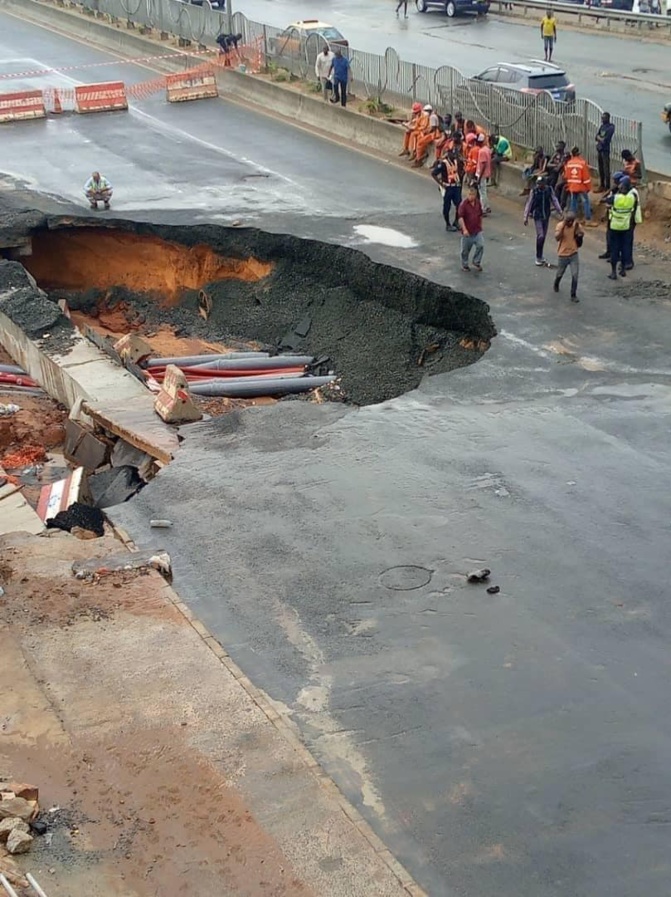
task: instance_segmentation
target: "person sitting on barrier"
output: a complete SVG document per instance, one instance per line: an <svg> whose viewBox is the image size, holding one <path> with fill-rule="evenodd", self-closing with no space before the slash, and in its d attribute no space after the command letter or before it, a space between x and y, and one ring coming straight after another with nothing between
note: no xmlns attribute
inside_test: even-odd
<svg viewBox="0 0 671 897"><path fill-rule="evenodd" d="M546 168L546 176L549 185L557 192L557 187L563 172L565 164L570 155L566 152L566 145L565 141L558 141L555 148L555 151L548 161Z"/></svg>
<svg viewBox="0 0 671 897"><path fill-rule="evenodd" d="M230 54L232 49L234 50L236 55L240 58L238 47L238 43L242 41L244 35L240 34L219 34L216 38L216 42L220 48L220 54L225 56L224 66L230 66Z"/></svg>
<svg viewBox="0 0 671 897"><path fill-rule="evenodd" d="M486 131L482 126L478 125L472 120L466 120L464 127L464 135L466 136L471 133L475 133L476 139L480 134L484 134L486 137Z"/></svg>
<svg viewBox="0 0 671 897"><path fill-rule="evenodd" d="M423 112L428 113L428 123L423 133L418 136L414 162L412 167L421 167L428 157L430 148L432 144L439 140L442 135L439 116L430 104L424 106Z"/></svg>
<svg viewBox="0 0 671 897"><path fill-rule="evenodd" d="M97 171L94 171L84 186L85 194L90 203L92 209L98 209L98 202L103 202L105 210L110 208L110 201L113 193L112 186L108 180Z"/></svg>
<svg viewBox="0 0 671 897"><path fill-rule="evenodd" d="M416 148L417 131L420 115L422 111L422 105L418 101L412 104L411 116L408 121L402 122L406 132L404 136L402 151L398 154L401 156L413 156Z"/></svg>
<svg viewBox="0 0 671 897"><path fill-rule="evenodd" d="M492 153L492 178L491 180L492 186L497 186L500 178L500 167L503 162L509 162L512 158L512 149L509 141L504 136L497 134L492 134L489 141Z"/></svg>
<svg viewBox="0 0 671 897"><path fill-rule="evenodd" d="M621 157L623 161L623 172L629 179L632 186L636 186L640 182L642 175L642 170L640 161L635 157L631 151L626 149L621 152Z"/></svg>
<svg viewBox="0 0 671 897"><path fill-rule="evenodd" d="M417 149L420 138L425 135L429 127L430 115L426 107L420 107L413 124L413 129L414 135L410 140L410 149L409 156L411 161L416 161L417 157ZM413 112L415 106L420 104L413 104Z"/></svg>

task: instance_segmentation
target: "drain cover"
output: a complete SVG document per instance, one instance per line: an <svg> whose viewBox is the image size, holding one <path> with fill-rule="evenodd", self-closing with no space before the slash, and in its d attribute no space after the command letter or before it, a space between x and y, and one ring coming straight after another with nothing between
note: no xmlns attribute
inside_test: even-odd
<svg viewBox="0 0 671 897"><path fill-rule="evenodd" d="M422 566L414 565L406 565L402 566L394 566L384 571L380 576L380 581L382 585L391 590L406 591L418 589L428 584L431 580L433 571Z"/></svg>

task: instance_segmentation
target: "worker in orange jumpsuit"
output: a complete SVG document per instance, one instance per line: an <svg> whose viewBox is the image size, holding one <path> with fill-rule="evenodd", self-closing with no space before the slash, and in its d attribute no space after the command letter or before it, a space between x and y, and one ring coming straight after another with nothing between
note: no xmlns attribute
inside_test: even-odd
<svg viewBox="0 0 671 897"><path fill-rule="evenodd" d="M410 120L402 124L406 130L404 137L403 148L399 155L402 156L413 156L416 148L417 131L418 121L423 108L419 102L415 102L412 106L412 111Z"/></svg>
<svg viewBox="0 0 671 897"><path fill-rule="evenodd" d="M477 141L477 136L475 131L470 131L465 136L466 149L465 158L465 171L466 181L469 185L475 178L478 166L479 152L479 147Z"/></svg>
<svg viewBox="0 0 671 897"><path fill-rule="evenodd" d="M430 146L441 136L439 117L434 111L432 105L428 104L423 107L423 115L427 116L426 124L421 133L418 134L415 154L414 167L420 167L424 162L428 156Z"/></svg>

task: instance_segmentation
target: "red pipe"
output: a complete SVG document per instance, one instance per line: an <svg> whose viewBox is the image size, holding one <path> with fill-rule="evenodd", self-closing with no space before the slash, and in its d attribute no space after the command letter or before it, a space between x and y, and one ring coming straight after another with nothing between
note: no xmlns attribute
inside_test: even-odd
<svg viewBox="0 0 671 897"><path fill-rule="evenodd" d="M0 373L0 383L12 384L16 386L35 387L39 387L39 384L35 381L28 377L20 375L8 373Z"/></svg>
<svg viewBox="0 0 671 897"><path fill-rule="evenodd" d="M239 378L266 375L274 376L285 373L294 373L299 375L305 373L305 366L300 367L276 369L250 370L237 371L228 369L224 370L219 369L209 370L201 368L197 370L187 368L181 369L188 381L206 380L210 379L232 377ZM164 377L166 372L152 367L151 374L159 383Z"/></svg>

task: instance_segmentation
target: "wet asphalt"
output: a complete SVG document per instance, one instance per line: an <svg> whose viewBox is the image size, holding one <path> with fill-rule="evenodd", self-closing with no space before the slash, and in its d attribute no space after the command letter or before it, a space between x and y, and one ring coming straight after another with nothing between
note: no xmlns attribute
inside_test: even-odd
<svg viewBox="0 0 671 897"><path fill-rule="evenodd" d="M613 289L597 259L601 239L590 232L585 243L578 306L551 290L552 271L534 268L532 235L522 227L519 207L500 200L486 226L485 272L466 276L458 270L456 236L444 233L434 189L421 180L348 151L271 122L273 140L250 154L253 164L294 179L303 207L278 210L277 197L261 190L240 198L231 185L237 162L221 163L222 191L209 208L193 200L214 175L202 147L145 121L133 124L132 139L151 141L153 168L129 136L122 149L114 143L115 121L86 118L87 138L126 162L130 216L184 224L248 211L270 229L362 247L374 260L401 266L489 301L499 333L485 357L472 367L428 378L413 393L363 409L289 402L183 428L185 440L175 461L135 499L111 512L141 546L164 546L172 554L176 588L251 679L293 717L320 762L430 894L511 897L664 897L668 894L671 731L668 714L668 645L671 627L665 566L669 534L668 443L671 374L667 298L657 285L666 280L665 265L639 253L634 275ZM26 138L14 128L3 132L4 168L35 179L45 193L67 180L66 201L78 196L67 171L43 177L31 155L21 168ZM256 117L236 118L236 128L212 125L212 114L193 105L179 127L209 128L210 139L235 156L240 141L252 148ZM65 153L72 171L86 173L95 154L78 136L52 129L48 166ZM353 229L360 222L392 229L415 240L414 248L364 242ZM487 565L500 594L466 583L465 573ZM171 518L174 527L157 537L148 525L151 518ZM149 204L147 184L154 175L164 193L160 204Z"/></svg>

